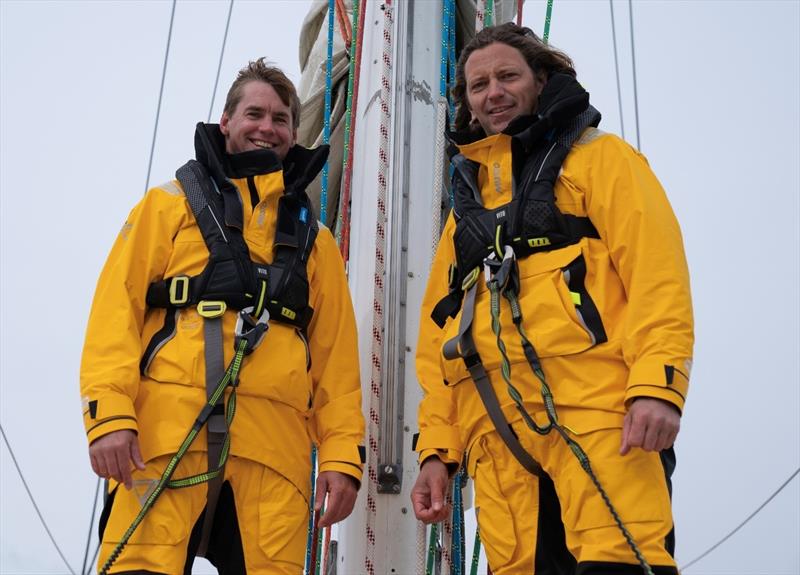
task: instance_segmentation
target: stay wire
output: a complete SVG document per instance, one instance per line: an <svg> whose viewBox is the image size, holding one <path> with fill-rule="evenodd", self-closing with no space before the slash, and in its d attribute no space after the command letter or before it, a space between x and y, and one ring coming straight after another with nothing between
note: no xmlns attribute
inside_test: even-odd
<svg viewBox="0 0 800 575"><path fill-rule="evenodd" d="M754 511L743 521L729 533L718 542L712 546L706 551L691 561L681 567L681 571L685 570L705 557L726 541L738 531L756 515L790 483L800 472L800 467L791 474L789 478L785 481Z"/></svg>
<svg viewBox="0 0 800 575"><path fill-rule="evenodd" d="M219 58L217 71L208 114L207 123L210 123L214 105L216 93L218 88L218 84L220 76L224 53L226 45L234 2L234 0L230 0L226 24L222 43Z"/></svg>
<svg viewBox="0 0 800 575"><path fill-rule="evenodd" d="M634 34L634 22L633 15L632 0L628 0L631 47L633 82L635 113L636 134L637 150L641 151L639 117L637 81L635 53Z"/></svg>
<svg viewBox="0 0 800 575"><path fill-rule="evenodd" d="M160 88L155 122L148 165L146 183L144 192L146 193L149 188L149 184L155 145L158 127L165 80L171 41L176 4L176 0L172 0L172 4L169 28L162 71L162 75Z"/></svg>
<svg viewBox="0 0 800 575"><path fill-rule="evenodd" d="M101 478L98 476L96 483L94 500L91 513L83 561L81 572L82 574L86 573L87 561L92 538L92 533L97 505L99 494L101 487Z"/></svg>
<svg viewBox="0 0 800 575"><path fill-rule="evenodd" d="M622 138L625 139L625 134L623 112L621 90L618 56L616 32L615 27L615 18L613 4L614 0L609 0L609 1L612 35L614 58L615 67L618 105L621 131Z"/></svg>
<svg viewBox="0 0 800 575"><path fill-rule="evenodd" d="M61 550L47 524L39 508L27 483L15 456L9 441L1 424L0 425L0 433L6 445L15 467L30 500L45 530L59 555L71 574L76 575L74 571Z"/></svg>

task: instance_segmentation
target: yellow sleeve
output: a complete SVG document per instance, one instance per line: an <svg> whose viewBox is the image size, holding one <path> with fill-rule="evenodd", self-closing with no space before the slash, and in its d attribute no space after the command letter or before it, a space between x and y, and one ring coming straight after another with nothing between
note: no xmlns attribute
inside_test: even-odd
<svg viewBox="0 0 800 575"><path fill-rule="evenodd" d="M419 463L432 455L438 456L445 464L460 464L463 456L464 447L461 443L452 390L443 379L441 367L440 353L444 331L431 318L431 312L439 301L448 294L448 274L450 265L455 262L455 256L452 239L455 228L455 222L451 212L448 217L435 255L421 308L419 334L416 357L416 368L418 379L423 391L423 397L418 408L419 434L414 448L419 454Z"/></svg>
<svg viewBox="0 0 800 575"><path fill-rule="evenodd" d="M611 259L625 289L627 304L624 314L623 356L630 369L625 399L626 405L638 397L652 397L669 401L682 410L687 395L693 348L693 318L689 277L680 228L664 191L644 157L622 140L612 135L605 135L586 147L591 153L584 176L589 179L580 186L587 191L587 210L602 239L607 245Z"/></svg>
<svg viewBox="0 0 800 575"><path fill-rule="evenodd" d="M172 250L172 240L185 219L188 209L183 195L153 188L132 210L118 235L99 277L87 326L80 371L80 389L82 398L84 425L90 443L102 435L122 429L138 430L134 404L140 381L139 363L142 353L141 336L145 315L147 289L150 283L162 277Z"/></svg>
<svg viewBox="0 0 800 575"><path fill-rule="evenodd" d="M365 458L364 443L364 421L361 409L361 390L355 318L344 269L344 264L334 238L327 228L321 226L312 253L309 267L310 301L315 313L308 329L312 384L314 392L312 411L312 425L319 448L319 471L339 471L361 480Z"/></svg>

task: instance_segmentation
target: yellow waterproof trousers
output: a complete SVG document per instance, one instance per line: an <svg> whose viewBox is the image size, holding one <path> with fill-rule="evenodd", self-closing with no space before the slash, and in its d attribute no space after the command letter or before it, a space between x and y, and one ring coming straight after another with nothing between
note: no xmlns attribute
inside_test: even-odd
<svg viewBox="0 0 800 575"><path fill-rule="evenodd" d="M304 564L308 518L308 503L292 483L268 467L244 458L230 457L225 468L225 478L232 490L247 575L298 575L302 573ZM169 575L180 575L184 573L192 531L206 504L207 488L205 484L179 489L166 489L147 513L109 572L113 573L142 572ZM145 471L133 471L134 488L129 491L122 485L117 488L108 521L105 527L97 568L102 567L140 510L149 485L158 480L170 457L162 456L148 462ZM176 479L207 471L208 464L206 452L188 452L172 477ZM222 537L228 546L239 544L236 534L222 533L216 526L213 537Z"/></svg>
<svg viewBox="0 0 800 575"><path fill-rule="evenodd" d="M539 532L539 479L522 468L496 432L492 431L479 437L471 447L468 459L468 469L475 482L475 504L478 523L490 567L495 575L534 574L538 541L558 539ZM536 435L520 422L512 425L522 444L552 478L560 503L567 548L577 562L579 573L623 573L640 571L638 561L592 481L562 438L554 431L545 436ZM625 456L619 455L621 428L609 428L574 436L589 456L593 470L644 557L657 573L675 573L675 562L667 548L667 538L672 536L673 525L670 496L660 454L634 449ZM541 549L540 554L557 553L556 549Z"/></svg>

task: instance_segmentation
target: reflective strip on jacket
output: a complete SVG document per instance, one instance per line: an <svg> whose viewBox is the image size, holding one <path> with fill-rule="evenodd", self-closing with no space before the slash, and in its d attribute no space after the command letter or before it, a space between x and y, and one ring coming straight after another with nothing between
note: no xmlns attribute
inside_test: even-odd
<svg viewBox="0 0 800 575"><path fill-rule="evenodd" d="M679 227L666 195L644 157L619 138L589 127L567 156L555 187L556 205L563 213L590 217L601 239L584 238L572 246L532 255L519 261L521 307L525 332L541 358L562 424L579 431L621 425L627 406L636 397L653 397L669 401L682 411L687 392L693 345L693 323L688 271ZM448 268L455 260L452 237L456 225L451 213L443 230L422 305L416 367L424 395L418 414L420 433L416 446L421 461L434 453L446 462L459 463L471 441L492 427L462 359L444 360L441 345L457 334L461 313L440 329L430 317L433 307L448 291ZM459 147L463 156L480 164L478 182L486 208L497 207L511 200L511 137L499 134ZM509 421L519 418L499 374L500 356L490 322L489 295L481 274L476 301L472 335ZM501 332L512 366L512 376L533 381L506 301L501 310ZM592 298L609 341L596 345L579 312L582 298ZM581 295L574 293L565 272L582 259L587 269ZM542 413L538 386L523 393L526 406L534 415ZM547 419L536 417L541 425Z"/></svg>
<svg viewBox="0 0 800 575"><path fill-rule="evenodd" d="M174 181L152 189L131 212L112 249L99 280L88 324L81 366L81 386L85 426L89 442L115 430L130 429L137 431L144 461L176 451L206 401L203 320L194 307L179 310L176 335L157 352L144 377L139 373L139 360L152 335L163 326L166 309L147 309L144 302L149 284L164 277L200 274L208 261L208 250L178 182ZM236 412L231 431L231 453L270 466L293 482L304 496L309 496L310 452L312 441L319 444L319 471L337 470L360 480L363 468L359 450L364 434L355 321L342 259L330 230L321 225L307 268L310 287L309 303L315 312L307 331L308 342L297 329L273 320L258 350L246 357L241 371ZM271 262L277 203L284 190L283 172L277 171L252 177L260 200L253 210L247 179L234 179L244 208L244 235L253 260L262 263ZM225 364L231 361L236 312L228 310L223 318ZM191 449L205 451L206 435L203 431Z"/></svg>

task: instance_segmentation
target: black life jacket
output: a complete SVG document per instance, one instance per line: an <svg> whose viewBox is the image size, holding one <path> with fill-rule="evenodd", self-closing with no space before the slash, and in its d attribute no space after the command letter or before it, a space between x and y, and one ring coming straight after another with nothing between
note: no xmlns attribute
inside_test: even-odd
<svg viewBox="0 0 800 575"><path fill-rule="evenodd" d="M483 205L478 184L479 163L468 160L453 147L451 162L454 168L451 183L454 203L453 210L456 226L453 239L457 261L450 268L449 294L434 307L431 317L442 328L448 316L455 318L460 308L466 282L483 268L483 261L494 252L502 259L504 245L511 245L517 258L524 258L534 253L557 249L576 243L583 237L600 237L589 218L562 213L556 206L554 187L563 163L573 144L587 127L599 125L600 113L589 104L589 95L573 76L559 73L551 75L540 96L538 115L516 118L504 132L512 135L512 169L514 182L511 201L494 209L487 209ZM455 144L466 144L474 135L450 134L450 140Z"/></svg>
<svg viewBox="0 0 800 575"><path fill-rule="evenodd" d="M178 309L196 305L200 314L206 317L221 315L227 309L241 310L252 306L256 310L266 306L271 318L305 331L314 314L309 302L307 263L318 232L318 226L306 188L323 166L328 154L328 146L310 150L295 145L282 163L272 151L260 150L228 156L224 154L224 140L217 126L200 123L197 127L195 142L197 160L191 160L176 171L176 178L180 181L209 253L209 260L204 270L196 276L174 276L149 285L146 302L149 307L166 308L165 325L151 339L140 362L140 370L143 374L157 351L174 334ZM274 171L283 167L285 190L278 202L272 264L252 262L242 231L243 227L242 205L238 190L225 174L234 173L236 177L249 177Z"/></svg>

